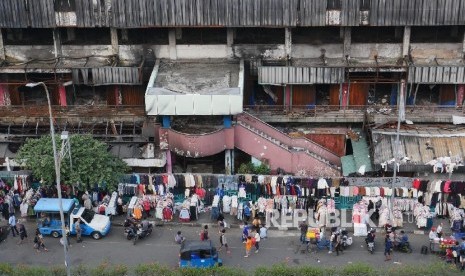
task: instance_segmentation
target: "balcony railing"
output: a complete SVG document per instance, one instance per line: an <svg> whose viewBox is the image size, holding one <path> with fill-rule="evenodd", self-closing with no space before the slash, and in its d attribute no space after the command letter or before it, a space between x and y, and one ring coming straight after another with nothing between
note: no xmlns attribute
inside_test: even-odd
<svg viewBox="0 0 465 276"><path fill-rule="evenodd" d="M68 118L73 117L78 118L101 117L101 118L118 117L145 117L145 105L130 106L120 105L117 106L113 105L94 105L92 106L52 106L53 118ZM30 118L45 117L49 116L48 105L36 105L32 106L26 105L24 106L0 106L0 118L6 119L7 118L15 118L26 117Z"/></svg>
<svg viewBox="0 0 465 276"><path fill-rule="evenodd" d="M397 115L398 110L396 106L384 106L366 105L342 107L337 105L297 105L293 106L271 105L254 105L252 106L244 106L244 111L254 114L284 116L291 116L296 115L310 117L322 117L334 115L350 116L353 115L361 115L366 112L373 115L379 114L382 115ZM464 115L464 107L433 105L416 105L414 106L406 106L405 111L406 115L413 115L411 114L432 116L437 115Z"/></svg>

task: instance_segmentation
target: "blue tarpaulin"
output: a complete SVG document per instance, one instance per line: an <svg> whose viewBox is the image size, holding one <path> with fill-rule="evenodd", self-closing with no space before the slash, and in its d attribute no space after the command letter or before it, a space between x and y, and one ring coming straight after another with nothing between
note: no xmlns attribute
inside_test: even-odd
<svg viewBox="0 0 465 276"><path fill-rule="evenodd" d="M37 212L59 212L59 199L57 198L41 198L36 204L34 207L34 211ZM64 213L65 212L70 212L74 206L75 203L73 199L62 199L62 204Z"/></svg>

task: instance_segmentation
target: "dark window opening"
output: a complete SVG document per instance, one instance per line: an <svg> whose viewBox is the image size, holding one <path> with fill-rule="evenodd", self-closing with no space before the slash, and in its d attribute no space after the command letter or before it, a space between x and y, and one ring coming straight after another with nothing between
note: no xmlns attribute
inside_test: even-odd
<svg viewBox="0 0 465 276"><path fill-rule="evenodd" d="M319 45L329 43L341 43L343 40L340 34L340 27L310 27L308 28L297 28L293 29L292 38L294 44L304 44Z"/></svg>
<svg viewBox="0 0 465 276"><path fill-rule="evenodd" d="M416 97L414 96L416 88L417 85L414 85L412 91L412 97L415 97L415 101L414 104L417 105L424 106L428 106L432 104L439 104L440 102L440 85L430 84L423 84L419 85L418 90L416 93Z"/></svg>
<svg viewBox="0 0 465 276"><path fill-rule="evenodd" d="M463 34L465 30L465 26L430 26L426 27L411 27L411 38L410 42L413 43L459 43L463 42Z"/></svg>
<svg viewBox="0 0 465 276"><path fill-rule="evenodd" d="M54 7L56 12L71 12L76 10L76 7L75 0L55 0Z"/></svg>
<svg viewBox="0 0 465 276"><path fill-rule="evenodd" d="M346 142L346 155L352 155L353 153L353 148L351 143L351 139L347 139Z"/></svg>
<svg viewBox="0 0 465 276"><path fill-rule="evenodd" d="M226 44L227 40L226 28L182 28L180 31L176 30L176 43L180 45L199 44Z"/></svg>
<svg viewBox="0 0 465 276"><path fill-rule="evenodd" d="M169 40L168 35L170 30L166 28L151 28L149 29L130 29L118 30L119 43L123 45L145 44L160 45L169 45Z"/></svg>
<svg viewBox="0 0 465 276"><path fill-rule="evenodd" d="M67 96L71 93L72 97L67 97L67 103L70 105L83 106L107 106L107 91L114 87L108 86L94 86L94 87L82 85L76 85L74 86L70 86L66 87L67 92Z"/></svg>
<svg viewBox="0 0 465 276"><path fill-rule="evenodd" d="M360 0L360 9L361 11L370 10L371 4L371 0Z"/></svg>
<svg viewBox="0 0 465 276"><path fill-rule="evenodd" d="M315 87L316 91L316 95L315 104L318 105L330 105L330 85L316 85Z"/></svg>
<svg viewBox="0 0 465 276"><path fill-rule="evenodd" d="M340 0L327 0L327 10L340 10L342 6L342 1Z"/></svg>
<svg viewBox="0 0 465 276"><path fill-rule="evenodd" d="M352 43L402 43L403 39L403 29L398 29L396 34L396 27L353 27L351 33Z"/></svg>
<svg viewBox="0 0 465 276"><path fill-rule="evenodd" d="M109 28L75 28L71 29L63 28L60 31L63 46L64 45L107 45L111 44L111 37Z"/></svg>
<svg viewBox="0 0 465 276"><path fill-rule="evenodd" d="M2 29L3 36L5 45L53 45L53 33L51 29Z"/></svg>
<svg viewBox="0 0 465 276"><path fill-rule="evenodd" d="M240 28L236 30L236 35L234 41L235 44L285 44L285 32L284 28L276 29L278 28Z"/></svg>

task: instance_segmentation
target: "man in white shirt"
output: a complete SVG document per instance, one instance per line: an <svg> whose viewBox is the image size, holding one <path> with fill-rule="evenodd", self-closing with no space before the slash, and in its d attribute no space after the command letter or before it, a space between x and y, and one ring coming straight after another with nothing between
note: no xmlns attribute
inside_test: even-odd
<svg viewBox="0 0 465 276"><path fill-rule="evenodd" d="M9 219L9 226L10 226L13 237L17 236L16 235L17 233L19 236L19 232L16 225L16 218L14 214L15 213L11 213ZM16 234L15 233L16 231Z"/></svg>
<svg viewBox="0 0 465 276"><path fill-rule="evenodd" d="M441 238L442 236L442 223L441 223L437 226L436 233L438 238Z"/></svg>

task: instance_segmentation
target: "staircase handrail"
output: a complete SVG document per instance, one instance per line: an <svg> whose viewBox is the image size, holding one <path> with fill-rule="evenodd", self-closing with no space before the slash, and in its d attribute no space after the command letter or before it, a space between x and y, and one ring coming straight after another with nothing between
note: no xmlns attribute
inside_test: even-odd
<svg viewBox="0 0 465 276"><path fill-rule="evenodd" d="M268 127L281 134L291 140L303 140L324 151L329 152L327 153L333 155L332 157L336 159L336 160L340 160L340 157L332 151L307 138L305 137L293 137L283 132L269 124L265 122L257 117L252 115L249 113L245 111L238 115L238 119L239 118L244 115L256 120ZM322 156L319 154L318 154L318 155ZM280 141L283 142L285 141ZM291 146L293 145L288 145Z"/></svg>

